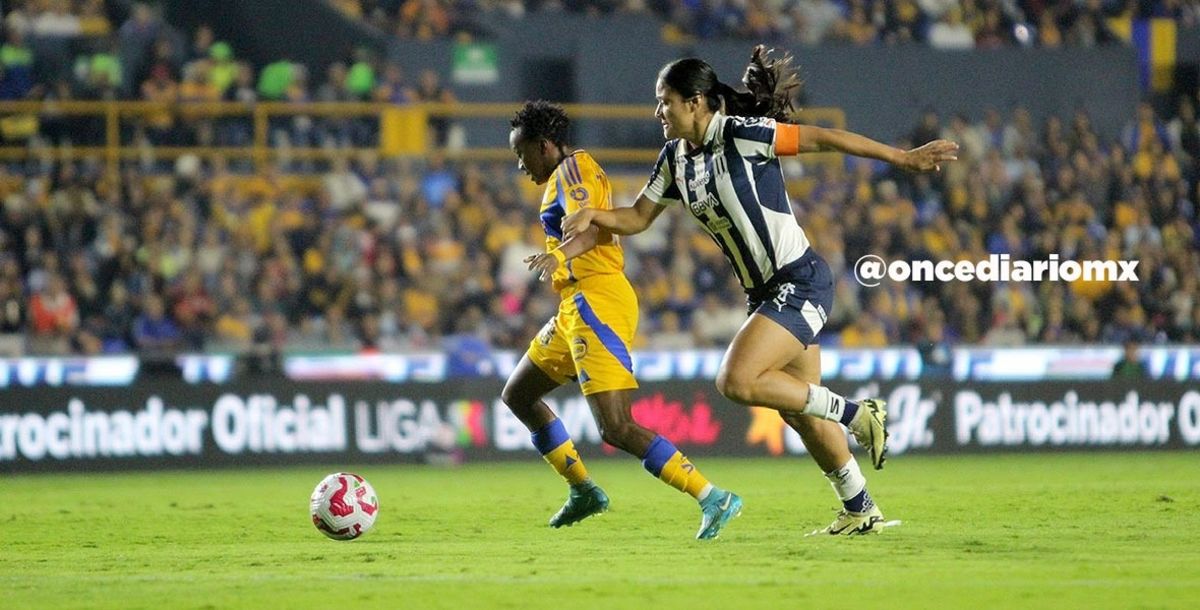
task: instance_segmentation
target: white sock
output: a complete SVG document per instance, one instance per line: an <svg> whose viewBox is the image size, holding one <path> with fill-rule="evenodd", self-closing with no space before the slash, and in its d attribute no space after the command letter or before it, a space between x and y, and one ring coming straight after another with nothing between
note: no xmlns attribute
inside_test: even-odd
<svg viewBox="0 0 1200 610"><path fill-rule="evenodd" d="M801 413L808 415L834 421L840 421L845 410L846 404L846 399L823 386L809 384L809 394L807 404Z"/></svg>
<svg viewBox="0 0 1200 610"><path fill-rule="evenodd" d="M846 464L840 468L825 474L839 499L844 502L853 498L863 491L866 486L866 480L853 455Z"/></svg>
<svg viewBox="0 0 1200 610"><path fill-rule="evenodd" d="M703 502L712 492L714 488L713 483L708 483L702 489L700 493L696 498L698 502Z"/></svg>

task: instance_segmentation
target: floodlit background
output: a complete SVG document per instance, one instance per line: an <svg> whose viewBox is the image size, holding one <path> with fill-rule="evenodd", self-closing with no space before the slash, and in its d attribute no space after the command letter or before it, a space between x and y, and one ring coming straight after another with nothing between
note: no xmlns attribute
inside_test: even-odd
<svg viewBox="0 0 1200 610"><path fill-rule="evenodd" d="M0 607L309 607L345 601L380 607L741 607L820 606L1183 607L1200 595L1195 566L1200 487L1193 472L1200 426L1200 1L851 0L561 1L477 0L0 0L0 469L7 483L0 508ZM573 119L572 139L605 166L617 206L633 203L663 142L653 111L654 76L665 62L693 54L711 62L724 82L737 83L756 43L794 54L804 82L797 120L852 130L906 149L940 137L960 143L960 159L936 175L911 176L880 164L822 152L784 163L795 216L837 277L835 305L821 337L823 382L841 394L889 399L892 461L869 481L882 508L905 525L866 541L804 539L831 518L836 505L798 438L772 411L734 406L712 384L725 347L745 319L745 297L720 251L684 210L668 210L648 232L621 240L642 313L635 349L634 417L679 445L714 479L744 495L747 512L712 546L691 540L695 509L606 444L574 386L548 399L613 498L613 513L561 533L541 526L562 500L561 481L538 459L525 430L498 399L505 379L558 300L520 261L545 247L536 213L541 191L519 172L507 142L508 120L525 99L562 102ZM1138 260L1139 281L899 282L863 287L852 268L867 253L889 260L1045 260ZM366 475L381 496L377 529L352 544L325 541L304 513L309 491L326 474L346 469Z"/></svg>

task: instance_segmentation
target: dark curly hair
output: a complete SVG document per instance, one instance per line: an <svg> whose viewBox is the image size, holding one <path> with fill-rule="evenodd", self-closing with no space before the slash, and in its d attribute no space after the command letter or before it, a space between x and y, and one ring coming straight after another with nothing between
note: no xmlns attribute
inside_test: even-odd
<svg viewBox="0 0 1200 610"><path fill-rule="evenodd" d="M570 122L561 106L542 100L528 102L516 113L511 122L513 128L522 128L522 136L526 139L545 139L557 146L566 146Z"/></svg>
<svg viewBox="0 0 1200 610"><path fill-rule="evenodd" d="M793 56L785 53L781 58L770 58L771 50L762 45L753 48L751 60L743 77L743 84L749 92L739 91L728 85L719 81L712 67L702 60L694 58L681 59L668 64L660 70L659 77L667 86L679 93L686 99L698 95L704 95L708 109L716 112L724 103L728 115L748 117L768 117L783 121L790 121L795 110L792 99L801 86L801 82L793 66Z"/></svg>

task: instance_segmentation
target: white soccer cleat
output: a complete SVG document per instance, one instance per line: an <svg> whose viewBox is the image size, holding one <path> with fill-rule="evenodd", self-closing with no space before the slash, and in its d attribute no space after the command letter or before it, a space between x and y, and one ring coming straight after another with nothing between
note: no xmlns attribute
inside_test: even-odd
<svg viewBox="0 0 1200 610"><path fill-rule="evenodd" d="M869 398L858 401L859 407L858 411L848 427L859 445L867 449L870 455L872 464L876 470L882 469L886 458L888 434L886 428L886 402L881 399L873 399Z"/></svg>
<svg viewBox="0 0 1200 610"><path fill-rule="evenodd" d="M861 513L856 513L845 510L841 510L833 523L822 529L815 530L805 536L824 535L844 536L874 534L887 527L900 526L900 520L885 521L881 511L878 507L873 505L869 510Z"/></svg>

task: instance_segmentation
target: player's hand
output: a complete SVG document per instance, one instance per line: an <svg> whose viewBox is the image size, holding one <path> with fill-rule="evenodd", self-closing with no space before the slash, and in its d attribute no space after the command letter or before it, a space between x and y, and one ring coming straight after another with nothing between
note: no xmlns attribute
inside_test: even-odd
<svg viewBox="0 0 1200 610"><path fill-rule="evenodd" d="M581 234L587 231L591 226L592 221L595 215L595 210L591 208L583 208L574 213L566 216L561 220L561 228L563 235L563 241L566 241L577 235Z"/></svg>
<svg viewBox="0 0 1200 610"><path fill-rule="evenodd" d="M523 261L528 264L529 270L539 273L538 277L539 281L545 281L552 276L559 266L559 263L556 257L549 253L541 253L528 256Z"/></svg>
<svg viewBox="0 0 1200 610"><path fill-rule="evenodd" d="M917 148L905 152L901 161L898 165L903 169L913 172L920 172L939 171L942 163L956 160L959 148L957 143L946 140L935 140Z"/></svg>

